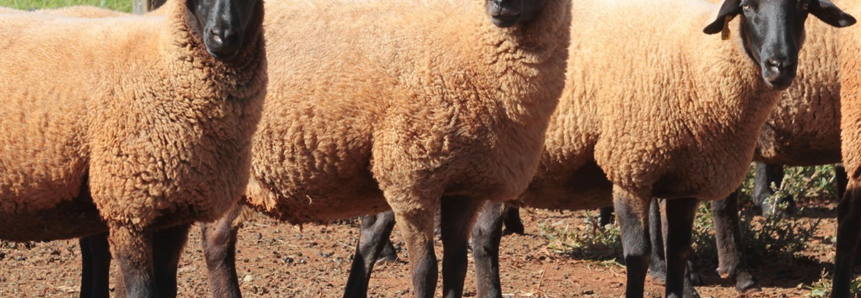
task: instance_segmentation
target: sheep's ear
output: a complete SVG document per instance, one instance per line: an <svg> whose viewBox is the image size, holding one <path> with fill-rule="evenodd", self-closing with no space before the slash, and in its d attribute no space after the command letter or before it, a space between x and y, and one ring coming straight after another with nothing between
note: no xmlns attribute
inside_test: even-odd
<svg viewBox="0 0 861 298"><path fill-rule="evenodd" d="M856 19L852 16L844 12L834 4L828 0L812 0L810 3L809 10L810 14L814 15L819 19L828 24L835 27L844 27L852 25L856 23Z"/></svg>
<svg viewBox="0 0 861 298"><path fill-rule="evenodd" d="M740 1L742 0L725 0L721 7L718 15L715 21L704 28L703 32L707 34L715 34L722 31L727 21L727 17L732 18L737 15L741 12Z"/></svg>

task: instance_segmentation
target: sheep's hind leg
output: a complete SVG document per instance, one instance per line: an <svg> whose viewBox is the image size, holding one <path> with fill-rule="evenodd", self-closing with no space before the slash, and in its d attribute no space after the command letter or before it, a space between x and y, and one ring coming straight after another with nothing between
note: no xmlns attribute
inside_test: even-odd
<svg viewBox="0 0 861 298"><path fill-rule="evenodd" d="M687 261L691 253L691 234L693 223L697 208L698 200L694 198L677 199L665 200L666 207L665 211L666 229L666 252L667 270L666 297L671 298L694 297L698 297L693 287L685 287L685 274Z"/></svg>
<svg viewBox="0 0 861 298"><path fill-rule="evenodd" d="M155 276L157 282L160 298L172 298L177 296L177 272L180 259L183 249L186 244L191 223L180 225L157 231L153 235L153 244L154 250L153 257Z"/></svg>
<svg viewBox="0 0 861 298"><path fill-rule="evenodd" d="M859 238L861 238L861 208L861 188L856 181L850 181L848 188L838 207L838 224L835 265L831 297L850 297L850 286L853 275L854 255L858 246Z"/></svg>
<svg viewBox="0 0 861 298"><path fill-rule="evenodd" d="M711 204L719 262L717 272L724 278L728 277L736 281L736 290L741 293L749 293L762 292L755 277L750 273L743 247L741 235L737 194L737 190L723 200L712 201Z"/></svg>
<svg viewBox="0 0 861 298"><path fill-rule="evenodd" d="M488 298L501 298L502 296L499 273L499 249L502 236L503 221L508 219L509 213L505 209L517 209L515 208L506 208L504 203L488 201L479 216L472 230L473 246L473 254L475 262L477 297Z"/></svg>
<svg viewBox="0 0 861 298"><path fill-rule="evenodd" d="M80 297L85 298L106 298L110 297L109 281L109 275L111 258L107 232L106 233L80 238L79 241L81 249L82 261L82 276Z"/></svg>
<svg viewBox="0 0 861 298"><path fill-rule="evenodd" d="M448 298L457 298L462 297L468 262L467 252L468 248L468 242L472 224L478 210L485 202L464 197L444 197L441 202L441 219L440 223L443 246L443 297Z"/></svg>
<svg viewBox="0 0 861 298"><path fill-rule="evenodd" d="M209 277L210 290L213 297L234 298L241 298L241 294L238 282L238 277L236 271L236 250L237 234L240 226L233 224L242 211L242 207L236 206L218 220L212 223L201 223L201 229L202 241Z"/></svg>
<svg viewBox="0 0 861 298"><path fill-rule="evenodd" d="M391 245L389 240L395 223L394 213L390 211L372 215L367 215L362 217L362 221L359 240L357 244L356 251L343 297L358 297L362 298L367 297L367 292L370 276L378 257L387 245Z"/></svg>
<svg viewBox="0 0 861 298"><path fill-rule="evenodd" d="M520 208L508 206L505 211L504 216L504 235L513 234L524 234L525 230L519 212Z"/></svg>
<svg viewBox="0 0 861 298"><path fill-rule="evenodd" d="M617 215L617 221L621 228L623 251L627 272L626 297L633 298L643 297L645 277L647 273L651 248L648 226L649 222L648 214L650 198L640 196L636 196L614 185L614 204Z"/></svg>
<svg viewBox="0 0 861 298"><path fill-rule="evenodd" d="M113 258L117 260L123 279L126 290L126 297L133 298L153 298L158 297L157 283L154 276L153 255L153 244L152 233L144 231L134 227L119 225L115 225L111 227L109 240Z"/></svg>
<svg viewBox="0 0 861 298"><path fill-rule="evenodd" d="M661 282L666 282L666 265L664 249L662 216L659 204L657 199L653 199L650 204L649 213L649 230L651 245L651 250L649 268L649 273L652 277L652 278Z"/></svg>
<svg viewBox="0 0 861 298"><path fill-rule="evenodd" d="M762 209L762 216L768 216L773 214L786 213L793 214L796 210L796 204L794 199L790 196L768 200L775 193L775 189L770 188L773 182L777 189L780 189L785 173L782 165L774 165L756 162L754 193L754 203ZM786 209L779 209L781 203L786 203Z"/></svg>

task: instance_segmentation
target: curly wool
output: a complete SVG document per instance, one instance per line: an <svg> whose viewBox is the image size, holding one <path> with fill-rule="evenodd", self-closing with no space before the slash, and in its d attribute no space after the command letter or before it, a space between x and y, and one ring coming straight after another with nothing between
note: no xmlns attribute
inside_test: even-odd
<svg viewBox="0 0 861 298"><path fill-rule="evenodd" d="M16 240L45 240L83 236L106 231L102 219L110 225L128 225L136 229L216 218L226 211L245 190L250 164L251 137L261 114L266 82L266 63L262 37L255 37L236 59L224 63L209 56L197 35L198 25L182 1L168 1L165 16L126 16L102 19L82 19L39 13L19 13L0 16L0 56L4 56L4 66L0 71L0 138L5 146L0 146L0 238Z"/></svg>
<svg viewBox="0 0 861 298"><path fill-rule="evenodd" d="M842 157L849 179L849 189L855 189L860 185L861 175L861 101L861 62L858 58L859 48L861 44L861 30L857 27L852 27L847 30L840 30L838 37L839 43L838 47L840 68L841 102ZM854 2L843 4L845 12L852 15L861 15L861 3Z"/></svg>

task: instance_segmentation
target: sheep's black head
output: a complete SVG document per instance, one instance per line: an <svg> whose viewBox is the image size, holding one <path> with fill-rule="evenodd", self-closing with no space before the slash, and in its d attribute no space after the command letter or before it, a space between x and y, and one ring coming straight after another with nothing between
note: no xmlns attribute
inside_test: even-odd
<svg viewBox="0 0 861 298"><path fill-rule="evenodd" d="M760 65L763 79L770 87L781 90L789 87L796 75L798 55L805 38L804 23L810 13L826 23L836 27L845 27L853 24L857 21L851 16L845 13L828 0L725 0L720 9L717 19L705 28L704 32L708 34L715 34L725 29L729 20L736 16L741 16L740 35L748 56Z"/></svg>
<svg viewBox="0 0 861 298"><path fill-rule="evenodd" d="M545 5L546 0L486 0L487 12L491 18L492 23L499 27L510 27L516 24L530 22L538 15Z"/></svg>
<svg viewBox="0 0 861 298"><path fill-rule="evenodd" d="M246 42L250 41L260 30L262 15L262 0L187 0L188 7L193 13L201 29L204 43L209 54L217 59L229 59L237 55Z"/></svg>

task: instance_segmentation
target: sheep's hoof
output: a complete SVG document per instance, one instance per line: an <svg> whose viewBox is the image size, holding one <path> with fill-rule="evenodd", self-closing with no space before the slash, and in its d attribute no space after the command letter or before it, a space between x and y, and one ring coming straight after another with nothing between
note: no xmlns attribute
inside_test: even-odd
<svg viewBox="0 0 861 298"><path fill-rule="evenodd" d="M736 278L736 288L739 293L744 294L748 294L757 293L762 291L755 277L749 273L744 271L737 274L735 280Z"/></svg>

